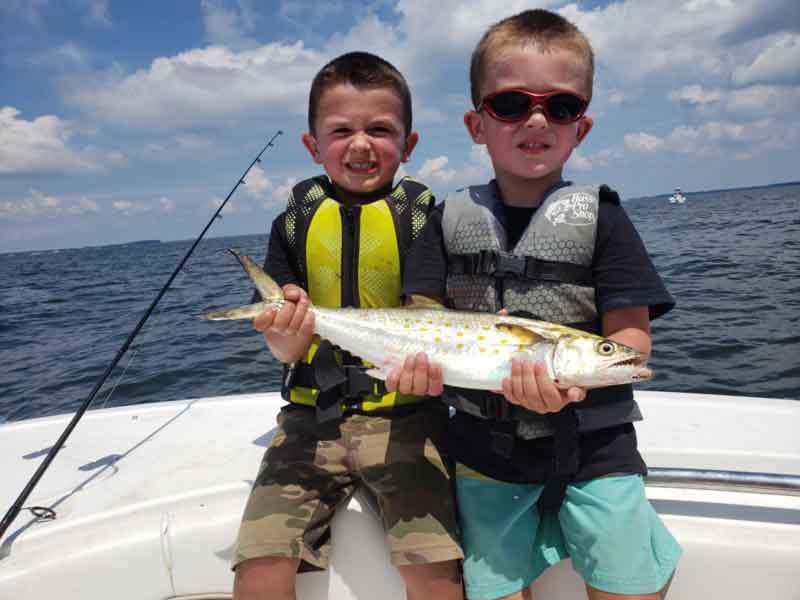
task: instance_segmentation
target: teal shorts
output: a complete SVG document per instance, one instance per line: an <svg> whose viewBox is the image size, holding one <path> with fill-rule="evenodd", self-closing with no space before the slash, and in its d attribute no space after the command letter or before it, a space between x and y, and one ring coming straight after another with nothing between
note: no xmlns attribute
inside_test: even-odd
<svg viewBox="0 0 800 600"><path fill-rule="evenodd" d="M483 477L459 464L456 483L465 557L463 567L467 597L471 600L490 600L523 590L548 567L568 557L572 559L573 567L590 587L616 594L645 594L657 592L667 584L680 557L681 549L645 496L643 478L638 475L609 476L568 485L561 510L540 516L536 505L544 485L507 483Z"/></svg>

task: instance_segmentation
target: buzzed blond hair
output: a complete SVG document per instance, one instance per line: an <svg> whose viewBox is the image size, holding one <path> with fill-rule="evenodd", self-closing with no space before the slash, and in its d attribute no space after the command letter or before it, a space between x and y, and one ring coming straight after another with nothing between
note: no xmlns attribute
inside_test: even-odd
<svg viewBox="0 0 800 600"><path fill-rule="evenodd" d="M574 24L557 14L543 9L525 10L491 26L483 36L472 54L470 71L471 97L474 107L478 108L482 100L481 87L485 78L485 72L490 60L506 48L532 46L545 50L555 47L571 51L585 64L586 70L585 92L587 101L591 101L594 70L594 54L588 39Z"/></svg>

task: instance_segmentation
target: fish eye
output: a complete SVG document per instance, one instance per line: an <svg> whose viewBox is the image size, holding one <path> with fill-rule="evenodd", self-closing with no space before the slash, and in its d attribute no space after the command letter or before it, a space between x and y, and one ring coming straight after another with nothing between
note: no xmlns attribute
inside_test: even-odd
<svg viewBox="0 0 800 600"><path fill-rule="evenodd" d="M598 353L604 356L609 356L613 354L616 350L616 346L613 342L605 340L597 343L597 349Z"/></svg>

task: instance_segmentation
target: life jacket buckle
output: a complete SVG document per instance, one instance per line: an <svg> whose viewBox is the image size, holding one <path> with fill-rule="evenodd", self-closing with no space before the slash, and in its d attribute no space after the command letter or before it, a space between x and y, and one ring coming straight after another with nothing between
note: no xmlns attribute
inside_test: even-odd
<svg viewBox="0 0 800 600"><path fill-rule="evenodd" d="M376 380L365 373L363 367L356 365L347 365L342 367L345 373L346 379L340 386L340 392L342 397L349 400L361 399L365 395L380 393L380 390L376 389Z"/></svg>
<svg viewBox="0 0 800 600"><path fill-rule="evenodd" d="M519 278L524 276L526 271L526 259L506 252L493 251L491 253L491 259L487 265L488 269L487 274L491 275L497 278Z"/></svg>

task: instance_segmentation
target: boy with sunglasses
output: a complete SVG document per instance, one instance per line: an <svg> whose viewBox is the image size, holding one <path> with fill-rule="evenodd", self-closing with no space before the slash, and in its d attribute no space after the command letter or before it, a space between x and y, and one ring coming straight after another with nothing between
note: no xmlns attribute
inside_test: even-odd
<svg viewBox="0 0 800 600"><path fill-rule="evenodd" d="M493 181L448 195L441 212L429 220L407 262L405 292L445 300L458 310L507 311L593 331L647 353L651 347L649 320L668 312L674 305L615 193L606 186L578 185L562 180L562 169L574 148L587 136L594 122L585 113L592 95L593 54L587 38L570 22L546 10L527 10L489 28L473 53L471 68L472 109L463 118L473 141L486 146L496 175ZM421 355L411 357L387 379L387 388L416 393L439 393L456 411L451 423L449 452L457 461L457 492L463 532L465 586L469 599L530 598L529 584L550 565L570 556L591 600L622 597L656 599L669 581L681 550L645 497L643 479L647 469L638 451L632 422L641 418L629 385L594 390L558 389L542 363L514 361L500 394L443 388L440 368Z"/></svg>

